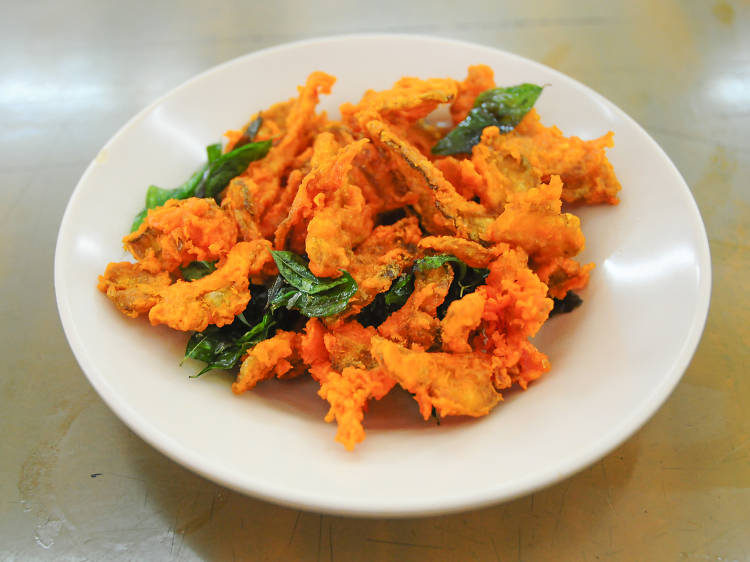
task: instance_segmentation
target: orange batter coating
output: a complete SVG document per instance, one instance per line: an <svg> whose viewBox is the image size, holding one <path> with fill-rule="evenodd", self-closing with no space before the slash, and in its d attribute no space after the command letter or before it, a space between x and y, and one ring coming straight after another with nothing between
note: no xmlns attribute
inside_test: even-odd
<svg viewBox="0 0 750 562"><path fill-rule="evenodd" d="M486 209L479 204L462 198L434 164L416 148L389 128L384 122L370 121L367 125L368 134L377 142L381 143L396 156L394 160L402 173L414 188L421 190L420 199L414 206L421 218L423 226L432 234L451 234L455 233L473 240L478 240L492 220Z"/></svg>
<svg viewBox="0 0 750 562"><path fill-rule="evenodd" d="M620 186L605 153L612 145L612 132L590 142L564 135L555 127L544 127L533 108L511 132L503 133L495 126L486 127L470 152L447 156L432 155L432 148L449 131L436 109L447 106L454 126L466 118L479 94L495 86L493 69L481 64L469 67L466 79L404 77L387 90L368 90L357 103L343 103L338 121L317 110L321 95L329 93L336 78L320 71L312 72L295 96L254 114L263 120L253 140L272 140L270 151L231 180L217 200L191 198L151 209L139 229L122 240L138 263L110 263L97 286L126 316L148 315L150 322L182 331L219 333L217 348L205 347L206 354L217 352L242 324L269 337L246 350L231 390L238 395L264 380L308 374L320 384L318 395L330 405L324 421L337 423L336 440L350 451L365 438L364 417L370 400L383 398L397 384L414 396L422 416L486 416L502 399L501 391L516 385L524 389L550 369L550 359L531 342L549 316L554 300L586 287L593 265L575 261L586 244L579 218L563 209L563 204L617 204ZM188 283L179 269L201 260L214 262L217 270ZM303 259L281 279L271 249L296 253ZM250 141L246 126L226 133L225 152ZM309 320L300 328L304 315L328 306L337 312ZM347 276L335 282L307 277L339 278L345 270L357 284L356 293ZM444 256L458 258L436 268ZM334 301L353 294L346 303Z"/></svg>
<svg viewBox="0 0 750 562"><path fill-rule="evenodd" d="M357 283L358 291L350 301L349 309L343 316L349 316L357 313L371 302L380 293L387 291L395 279L414 263L417 255L417 245L422 234L419 227L418 220L414 217L401 219L392 225L379 226L373 229L369 237L354 250L349 272Z"/></svg>
<svg viewBox="0 0 750 562"><path fill-rule="evenodd" d="M454 277L452 268L448 265L444 265L438 268L415 272L415 289L402 308L391 314L388 318L378 329L380 335L403 345L408 345L415 349L427 350L435 345L440 329L440 321L436 315L437 309L444 301Z"/></svg>
<svg viewBox="0 0 750 562"><path fill-rule="evenodd" d="M395 384L394 380L378 367L370 352L370 341L375 332L373 328L365 328L355 321L347 321L328 331L318 319L311 319L307 324L300 345L302 358L310 367L310 373L320 384L319 396L329 402L330 408L325 418L327 422L336 421L338 426L336 440L350 450L365 437L362 421L370 399L379 400L388 393Z"/></svg>
<svg viewBox="0 0 750 562"><path fill-rule="evenodd" d="M440 324L440 331L443 351L451 353L471 353L473 349L469 341L471 334L479 328L482 320L486 298L482 292L473 292L451 303L448 308L445 317Z"/></svg>
<svg viewBox="0 0 750 562"><path fill-rule="evenodd" d="M449 254L458 258L469 266L476 268L486 268L489 264L497 255L497 251L467 239L450 236L426 236L419 241L419 248L425 250L431 250L437 254Z"/></svg>
<svg viewBox="0 0 750 562"><path fill-rule="evenodd" d="M160 292L160 301L149 310L149 320L154 325L165 324L174 329L184 331L203 331L210 324L221 326L232 323L236 316L244 310L251 297L249 289L249 278L253 270L259 270L271 259L270 244L266 240L253 242L241 242L236 244L229 253L224 264L212 273L200 279L189 282L179 280Z"/></svg>
<svg viewBox="0 0 750 562"><path fill-rule="evenodd" d="M427 420L430 416L434 407L439 416L462 415L477 417L485 415L503 398L493 385L492 368L492 358L480 353L455 354L451 353L432 353L411 350L389 340L377 336L372 339L372 353L385 372L398 382L397 383L412 394L419 405L420 414Z"/></svg>
<svg viewBox="0 0 750 562"><path fill-rule="evenodd" d="M483 132L480 141L472 150L471 160L463 160L461 165L468 170L463 171L463 178L470 178L474 180L472 184L474 192L479 198L482 205L494 213L502 212L506 203L514 193L526 191L536 186L540 183L542 176L537 169L530 165L526 158L515 156L499 149L504 142L505 135L501 134L497 127L486 127ZM480 182L470 175L471 169L479 176Z"/></svg>
<svg viewBox="0 0 750 562"><path fill-rule="evenodd" d="M563 200L567 202L593 204L603 203L614 204L618 202L617 194L621 187L605 154L605 149L614 146L612 131L595 140L585 141L577 137L565 137L557 127L544 127L536 110L532 109L513 131L505 135L500 135L492 145L499 155L511 157L516 163L530 166L542 180L554 175L559 175L564 183Z"/></svg>
<svg viewBox="0 0 750 562"><path fill-rule="evenodd" d="M104 293L122 313L130 317L135 318L142 314L148 313L151 308L159 302L161 291L172 283L169 273L162 271L154 273L144 270L141 265L128 262L109 263L104 274L99 277L98 289Z"/></svg>
<svg viewBox="0 0 750 562"><path fill-rule="evenodd" d="M255 387L258 382L274 377L281 378L288 378L301 374L301 370L292 363L300 363L296 352L299 346L300 334L294 332L278 331L275 335L268 339L260 342L252 348L242 362L236 381L232 385L232 391L236 394L240 394Z"/></svg>
<svg viewBox="0 0 750 562"><path fill-rule="evenodd" d="M528 267L526 253L520 249L511 249L506 246L496 260L491 263L486 285L478 287L476 291L484 300L480 330L471 341L473 349L491 353L498 359L493 374L497 384L504 384L508 381L518 384L525 389L529 382L536 379L549 369L549 362L546 356L535 348L527 339L536 334L548 317L553 305L552 299L547 298L547 287Z"/></svg>
<svg viewBox="0 0 750 562"><path fill-rule="evenodd" d="M459 84L458 93L450 108L451 116L454 124L457 124L466 118L469 112L473 107L476 97L484 91L495 87L494 74L493 70L489 67L485 65L474 65L468 67L468 74L465 80Z"/></svg>
<svg viewBox="0 0 750 562"><path fill-rule="evenodd" d="M423 80L415 77L404 77L396 82L391 89L378 92L369 89L357 105L346 103L340 107L342 118L354 130L363 129L367 122L378 119L383 120L395 126L408 127L429 114L442 103L450 102L455 99L458 91L458 83L452 79L443 79L439 78Z"/></svg>
<svg viewBox="0 0 750 562"><path fill-rule="evenodd" d="M163 206L149 210L147 216L137 230L123 238L124 246L139 262L144 270L154 273L161 271L173 271L194 261L206 260L211 261L223 258L236 243L238 233L236 223L211 199L190 198L183 200L170 200Z"/></svg>
<svg viewBox="0 0 750 562"><path fill-rule="evenodd" d="M388 393L395 384L394 380L382 370L377 368L369 370L352 367L347 367L340 373L332 369L319 369L318 374L318 379L321 385L318 394L330 404L330 408L325 418L326 423L336 420L338 427L335 439L342 444L349 450L353 450L356 444L364 440L365 434L362 424L368 401L372 399L379 400Z"/></svg>

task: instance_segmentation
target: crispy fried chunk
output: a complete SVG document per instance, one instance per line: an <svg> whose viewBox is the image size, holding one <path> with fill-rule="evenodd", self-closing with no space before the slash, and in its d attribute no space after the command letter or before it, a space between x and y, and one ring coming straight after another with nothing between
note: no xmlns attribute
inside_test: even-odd
<svg viewBox="0 0 750 562"><path fill-rule="evenodd" d="M298 353L300 335L294 332L278 331L274 336L257 344L251 348L242 363L236 380L232 385L232 391L236 394L240 394L255 387L258 382L274 377L287 378L300 374L301 370L294 365L295 357Z"/></svg>
<svg viewBox="0 0 750 562"><path fill-rule="evenodd" d="M389 340L375 336L372 341L372 353L383 370L414 396L419 405L420 412L424 419L428 419L434 407L440 416L457 415L464 415L476 417L485 415L503 398L494 387L492 373L492 357L479 353L458 354L442 353L433 353L411 350Z"/></svg>
<svg viewBox="0 0 750 562"><path fill-rule="evenodd" d="M584 141L578 137L565 137L557 127L544 127L536 110L531 109L515 129L506 135L500 135L492 145L501 157L509 156L519 164L531 166L543 181L553 175L560 175L564 185L562 197L565 202L593 204L602 203L614 204L618 202L617 194L621 187L616 177L612 166L605 154L605 149L613 146L613 135L612 131L597 139Z"/></svg>
<svg viewBox="0 0 750 562"><path fill-rule="evenodd" d="M253 268L266 261L265 255L269 253L269 245L265 240L255 242L240 242L233 247L224 264L212 273L200 279L190 282L179 280L160 292L161 300L149 311L149 319L152 324L165 324L174 329L185 331L203 331L210 323L219 326L231 323L237 314L243 311L250 299L249 284L249 276Z"/></svg>
<svg viewBox="0 0 750 562"><path fill-rule="evenodd" d="M516 382L525 388L529 382L536 379L549 369L549 359L529 342L528 338L534 336L548 317L553 305L552 300L547 297L547 286L527 267L527 255L520 249L506 248L491 265L486 285L480 287L475 291L485 300L482 314L481 331L471 341L473 348L491 353L499 360L493 375L497 385L509 381Z"/></svg>
<svg viewBox="0 0 750 562"><path fill-rule="evenodd" d="M431 250L439 254L450 254L460 259L470 267L479 268L486 268L491 261L496 257L496 252L477 243L463 238L448 236L426 236L419 241L419 248L425 250Z"/></svg>
<svg viewBox="0 0 750 562"><path fill-rule="evenodd" d="M123 314L133 318L146 313L159 302L161 291L172 283L168 273L164 271L154 273L144 270L140 264L127 262L109 263L103 275L99 276L97 288L107 296Z"/></svg>
<svg viewBox="0 0 750 562"><path fill-rule="evenodd" d="M424 80L412 77L404 77L395 83L391 89L378 92L369 89L357 105L346 103L340 107L343 120L355 130L362 130L369 121L375 119L381 119L393 125L400 126L407 126L425 117L435 109L440 104L449 102L456 98L458 83L452 79L430 79Z"/></svg>
<svg viewBox="0 0 750 562"><path fill-rule="evenodd" d="M415 262L417 251L417 245L421 237L418 221L414 216L402 219L391 225L385 225L374 228L368 238L355 248L348 271L357 282L358 290L351 300L345 316L357 314L361 309L370 304L377 294L387 291L395 279Z"/></svg>
<svg viewBox="0 0 750 562"><path fill-rule="evenodd" d="M140 227L134 232L124 237L123 242L125 247L139 262L144 270L154 273L161 271L171 272L196 260L217 260L223 258L235 244L238 233L236 223L210 199L190 198L183 200L169 200L165 205L150 210Z"/></svg>
<svg viewBox="0 0 750 562"><path fill-rule="evenodd" d="M415 291L410 295L403 307L391 314L378 328L378 332L382 336L405 345L409 345L418 349L428 350L439 344L440 321L436 314L437 309L444 301L454 277L453 270L449 265L445 264L438 268L415 272Z"/></svg>
<svg viewBox="0 0 750 562"><path fill-rule="evenodd" d="M486 298L482 292L473 292L451 303L448 308L445 317L441 322L442 351L456 353L469 353L473 351L468 338L481 324Z"/></svg>
<svg viewBox="0 0 750 562"><path fill-rule="evenodd" d="M388 393L395 384L394 380L381 369L377 368L367 370L355 367L345 367L340 373L330 368L324 371L319 377L321 387L318 394L330 404L330 408L325 418L327 422L336 421L338 426L336 440L345 446L349 450L353 450L356 444L364 440L365 434L362 424L368 401L372 399L379 400Z"/></svg>
<svg viewBox="0 0 750 562"><path fill-rule="evenodd" d="M454 234L458 232L461 236L474 240L479 240L493 219L480 204L462 198L434 164L409 143L389 129L385 123L371 120L367 125L367 130L372 139L383 146L393 154L401 172L420 194L419 199L414 206L421 218L423 226L432 234Z"/></svg>
<svg viewBox="0 0 750 562"><path fill-rule="evenodd" d="M560 212L562 204L560 199L562 184L558 176L553 176L549 185L543 184L526 192L515 194L502 213L492 224L487 231L486 238L493 242L504 242L520 247L536 262L545 263L559 257L571 257L577 255L584 247L585 239L580 226L580 219L574 215Z"/></svg>

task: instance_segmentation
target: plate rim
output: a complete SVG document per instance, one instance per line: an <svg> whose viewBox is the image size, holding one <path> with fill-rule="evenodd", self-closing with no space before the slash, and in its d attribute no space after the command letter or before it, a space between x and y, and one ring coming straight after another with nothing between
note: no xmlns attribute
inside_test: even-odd
<svg viewBox="0 0 750 562"><path fill-rule="evenodd" d="M315 37L278 44L244 54L213 66L191 77L159 96L126 121L97 152L79 179L66 205L58 230L54 258L54 287L59 317L68 343L84 375L113 413L143 440L175 462L208 479L240 493L289 507L333 514L367 517L409 517L453 513L509 501L555 484L583 470L612 451L640 430L664 403L680 381L696 351L706 325L710 303L712 280L710 249L705 225L692 192L674 163L662 148L640 124L618 106L588 86L574 78L534 60L493 46L434 35L405 33L351 33ZM444 495L428 504L424 500L406 501L397 507L358 504L340 496L323 498L294 489L280 489L257 482L255 488L238 485L223 471L207 470L193 452L137 415L128 404L119 399L87 356L84 345L77 332L64 282L65 265L60 257L68 240L70 216L81 195L81 187L87 180L101 155L122 136L168 98L213 74L244 61L287 50L298 49L307 45L362 40L393 40L429 41L485 49L552 74L570 82L629 122L669 166L672 174L678 179L693 217L702 234L695 249L698 257L698 297L690 326L678 356L658 387L612 430L563 463L556 466L554 472L540 471L516 482L516 490L508 492L496 487L481 494Z"/></svg>

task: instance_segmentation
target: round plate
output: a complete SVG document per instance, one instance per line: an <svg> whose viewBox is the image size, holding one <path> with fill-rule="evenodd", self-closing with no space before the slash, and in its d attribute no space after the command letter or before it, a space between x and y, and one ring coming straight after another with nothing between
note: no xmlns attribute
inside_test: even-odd
<svg viewBox="0 0 750 562"><path fill-rule="evenodd" d="M645 131L613 104L576 81L538 63L496 49L444 39L393 35L358 35L299 42L256 52L219 66L186 82L139 113L106 144L76 186L61 223L55 257L55 288L63 327L76 357L89 380L113 411L145 440L176 461L227 487L278 503L325 512L376 516L421 515L471 508L516 497L565 478L605 455L639 428L657 410L678 382L698 343L707 313L710 291L710 258L704 227L690 191L671 161ZM205 159L204 146L220 140L223 131L243 125L254 112L296 95L296 88L315 69L338 77L332 95L324 96L320 106L335 117L339 103L358 100L366 89L385 89L402 76L464 78L468 64L491 65L500 86L528 82L548 85L536 106L543 123L558 126L565 134L590 139L614 130L616 147L608 153L623 187L621 205L577 209L588 244L580 259L597 263L580 309L549 321L534 343L551 358L552 370L524 392L511 392L491 414L478 420L447 419L440 425L419 419L416 404L402 391L372 404L365 418L366 440L350 453L334 441L336 426L322 421L327 409L312 380L270 381L237 398L230 390L231 375L217 371L192 380L197 364L180 364L187 336L122 316L96 288L97 277L110 261L128 260L120 242L143 203L146 188L151 183L168 187L181 184Z"/></svg>

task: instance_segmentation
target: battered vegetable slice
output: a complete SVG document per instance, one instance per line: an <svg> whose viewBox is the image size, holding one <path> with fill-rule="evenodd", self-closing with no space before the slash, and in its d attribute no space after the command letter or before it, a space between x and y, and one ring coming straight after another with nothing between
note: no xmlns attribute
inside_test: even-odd
<svg viewBox="0 0 750 562"><path fill-rule="evenodd" d="M98 289L105 294L121 312L127 316L135 318L142 314L148 313L151 308L159 302L161 291L170 285L172 281L167 272L152 273L143 269L142 265L129 262L109 263L104 274L99 277Z"/></svg>
<svg viewBox="0 0 750 562"><path fill-rule="evenodd" d="M383 120L396 127L407 127L428 115L442 103L450 102L455 99L458 91L458 84L455 80L438 78L425 80L413 77L404 77L395 83L391 89L378 92L369 89L357 105L346 103L340 107L343 120L355 130L362 130L370 120Z"/></svg>
<svg viewBox="0 0 750 562"><path fill-rule="evenodd" d="M150 210L144 221L136 231L124 237L123 242L125 247L139 262L144 270L154 273L161 271L171 272L194 261L206 260L211 261L223 258L235 245L238 233L236 223L211 199L190 198L183 200L169 200L165 205Z"/></svg>
<svg viewBox="0 0 750 562"><path fill-rule="evenodd" d="M411 350L389 340L377 336L372 339L372 352L379 365L406 390L413 394L419 405L420 412L425 420L429 418L434 408L440 416L461 415L476 417L486 415L503 398L493 385L492 368L492 358L480 353L461 354L435 353Z"/></svg>
<svg viewBox="0 0 750 562"><path fill-rule="evenodd" d="M321 93L329 93L336 78L322 72L313 72L308 78L304 87L300 87L300 96L288 106L281 138L271 148L266 157L251 164L243 175L247 178L241 182L232 182L227 189L224 206L234 214L244 216L241 222L258 225L258 218L263 217L279 198L284 188L284 181L288 176L296 160L301 157L312 142L315 134L325 121L325 115L316 115L315 110ZM261 232L266 237L272 235L275 225L271 224ZM246 239L254 239L256 230L251 228L246 233L251 237ZM244 191L239 195L232 192L239 190ZM259 135L265 131L261 128ZM266 113L266 121L270 117Z"/></svg>
<svg viewBox="0 0 750 562"><path fill-rule="evenodd" d="M174 329L184 331L204 331L209 324L220 326L232 323L237 315L243 311L250 300L249 279L252 271L261 269L265 263L271 260L270 245L267 241L237 243L232 249L223 265L212 273L200 279L190 282L179 280L160 292L160 301L149 311L149 319L152 324L165 324Z"/></svg>
<svg viewBox="0 0 750 562"><path fill-rule="evenodd" d="M532 260L534 270L549 286L550 295L557 298L563 298L568 290L577 290L586 286L593 264L582 266L572 258L584 249L585 241L578 217L569 213L562 213L562 203L561 199L562 183L558 176L552 176L549 185L543 184L526 192L521 192L513 195L503 212L492 224L487 231L487 239L493 242L504 242L523 249Z"/></svg>
<svg viewBox="0 0 750 562"><path fill-rule="evenodd" d="M499 156L512 158L518 164L531 167L542 180L554 175L559 175L564 185L562 196L563 200L570 203L598 204L603 203L614 204L618 202L617 194L621 186L605 153L605 149L613 147L613 132L587 142L577 137L565 137L557 127L546 127L541 124L539 114L533 108L512 132L498 137L493 143L493 148Z"/></svg>
<svg viewBox="0 0 750 562"><path fill-rule="evenodd" d="M274 377L283 378L290 378L297 376L303 372L303 367L297 353L300 335L295 332L278 331L274 336L255 345L249 352L242 362L236 381L232 385L232 391L236 394L240 394L255 387L258 382Z"/></svg>
<svg viewBox="0 0 750 562"><path fill-rule="evenodd" d="M428 350L436 344L440 328L440 321L437 316L437 309L444 301L449 291L454 276L453 271L449 265L445 264L435 268L415 271L414 291L409 297L404 306L392 314L388 318L378 329L380 335L404 345L417 349Z"/></svg>
<svg viewBox="0 0 750 562"><path fill-rule="evenodd" d="M523 250L510 248L506 246L496 260L491 263L486 285L479 287L476 291L484 300L482 311L482 321L476 335L470 339L473 349L486 351L498 359L493 374L496 384L502 385L508 382L518 383L522 388L526 388L529 382L536 379L549 369L549 362L546 356L535 348L527 339L536 334L548 317L554 303L547 296L547 287L528 267L528 258Z"/></svg>
<svg viewBox="0 0 750 562"><path fill-rule="evenodd" d="M344 316L357 314L374 300L377 295L388 291L392 284L406 269L411 267L417 255L417 244L421 236L417 218L411 217L402 219L391 225L385 225L374 228L369 237L354 250L349 271L357 283L358 290L350 302L350 306Z"/></svg>
<svg viewBox="0 0 750 562"><path fill-rule="evenodd" d="M458 234L469 239L478 240L492 221L492 217L480 204L463 199L433 163L412 145L389 129L386 124L378 121L370 121L367 125L367 129L372 138L392 153L400 171L415 189L419 190L420 198L414 206L422 221L422 225L432 234Z"/></svg>

